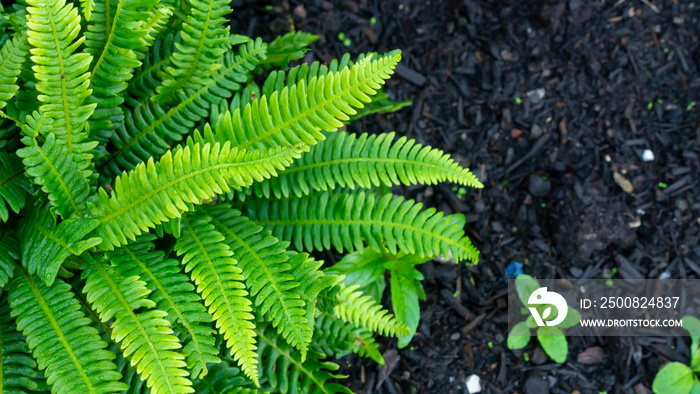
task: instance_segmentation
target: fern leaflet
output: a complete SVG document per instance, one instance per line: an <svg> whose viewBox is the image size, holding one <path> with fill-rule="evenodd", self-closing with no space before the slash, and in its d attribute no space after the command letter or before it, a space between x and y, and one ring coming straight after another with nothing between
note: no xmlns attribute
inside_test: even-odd
<svg viewBox="0 0 700 394"><path fill-rule="evenodd" d="M24 174L24 168L20 159L15 155L0 150L0 218L5 223L9 218L9 209L18 214L25 204L28 186L27 178Z"/></svg>
<svg viewBox="0 0 700 394"><path fill-rule="evenodd" d="M11 40L5 43L0 50L0 109L4 108L9 100L15 95L19 88L16 82L21 70L29 49L27 33L22 32Z"/></svg>
<svg viewBox="0 0 700 394"><path fill-rule="evenodd" d="M214 227L208 217L190 218L186 216L182 218L183 231L175 246L178 255L183 255L183 262L186 271L197 285L197 291L201 294L203 299L233 355L246 375L258 386L259 382L255 342L254 324L251 303L248 299L240 269L232 257L233 253L224 241L224 237Z"/></svg>
<svg viewBox="0 0 700 394"><path fill-rule="evenodd" d="M17 394L25 392L24 390L30 390L35 391L39 389L38 385L33 379L38 375L36 371L37 365L36 361L30 356L29 348L23 335L17 331L17 327L12 319L7 297L3 296L0 300L0 393Z"/></svg>
<svg viewBox="0 0 700 394"><path fill-rule="evenodd" d="M474 263L478 262L478 252L467 236L463 237L464 216L460 215L443 216L433 208L421 211L421 203L387 194L377 200L373 193L343 194L332 194L327 191L297 198L293 197L281 200L257 200L249 205L247 213L250 218L269 229L281 239L293 241L295 248L310 251L334 248L339 251L363 251L365 242L376 251L381 252L387 249L393 254L401 251L423 257L432 258L439 255L452 256L457 260L467 260Z"/></svg>
<svg viewBox="0 0 700 394"><path fill-rule="evenodd" d="M70 286L59 279L50 287L46 287L42 281L37 281L22 269L20 274L11 284L8 300L12 309L12 316L16 318L17 327L26 337L27 343L38 363L39 369L43 370L54 393L99 393L118 392L128 388L120 381L121 377L112 361L116 355L105 349L108 345L101 340L96 329L90 325L91 321L85 317L77 300L73 297Z"/></svg>
<svg viewBox="0 0 700 394"><path fill-rule="evenodd" d="M82 274L87 279L83 292L87 294L87 300L99 315L101 321L106 323L115 318L111 326L111 337L119 345L125 357L129 358L132 364L154 394L165 393L187 393L194 392L185 367L184 356L176 352L181 346L165 318L168 313L154 308L156 303L146 298L150 292L143 281L136 276L123 278L111 268L98 262L92 264ZM141 308L145 309L137 312Z"/></svg>
<svg viewBox="0 0 700 394"><path fill-rule="evenodd" d="M186 359L188 368L192 373L192 377L202 377L207 374L207 364L222 362L217 356L218 350L214 348L214 330L210 327L212 320L201 301L200 297L194 292L194 287L188 280L186 275L180 273L180 262L174 259L166 259L163 252L153 250L154 246L152 242L156 237L150 233L142 236L127 246L122 247L107 255L110 260L122 277L139 276L153 292L149 298L155 302L158 309L168 313L167 318L172 325L181 327L186 339L182 352Z"/></svg>

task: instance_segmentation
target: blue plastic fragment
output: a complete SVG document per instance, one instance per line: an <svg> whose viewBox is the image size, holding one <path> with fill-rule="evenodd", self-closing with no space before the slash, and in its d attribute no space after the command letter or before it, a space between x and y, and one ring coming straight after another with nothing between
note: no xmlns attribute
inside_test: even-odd
<svg viewBox="0 0 700 394"><path fill-rule="evenodd" d="M513 261L507 266L506 271L507 274L510 279L514 279L519 275L523 274L523 264L515 261Z"/></svg>

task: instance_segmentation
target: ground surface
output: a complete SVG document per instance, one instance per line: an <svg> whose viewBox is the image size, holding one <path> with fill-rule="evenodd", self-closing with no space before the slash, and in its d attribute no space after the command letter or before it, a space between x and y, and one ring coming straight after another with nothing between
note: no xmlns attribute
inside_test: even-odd
<svg viewBox="0 0 700 394"><path fill-rule="evenodd" d="M700 99L700 40L700 4L687 0L664 1L612 0L522 1L398 1L376 2L368 1L288 1L270 8L259 2L241 4L235 20L248 28L247 33L267 37L292 28L322 35L308 59L327 61L347 51L354 54L400 48L404 53L403 68L386 88L396 100L413 99L414 105L397 113L368 118L350 128L375 132L394 131L447 151L476 173L487 187L459 198L451 186L412 188L405 193L449 213L465 212L470 236L481 251L482 263L473 267L429 263L422 266L428 299L422 306L422 323L411 347L397 350L395 341L385 342L386 367L348 357L351 388L363 393L464 393L466 376L479 374L486 393L646 393L659 366L669 360L688 361L688 339L664 337L622 338L571 337L567 363L555 365L532 343L525 349L530 360L506 348L505 267L512 261L526 263L525 272L538 277L603 278L615 267L621 277L700 277L700 164L700 127L697 120L700 104L688 110L689 103ZM646 163L640 158L644 149L652 149L656 160ZM633 190L623 191L614 173L629 181ZM347 48L337 37L341 32L352 41Z"/></svg>

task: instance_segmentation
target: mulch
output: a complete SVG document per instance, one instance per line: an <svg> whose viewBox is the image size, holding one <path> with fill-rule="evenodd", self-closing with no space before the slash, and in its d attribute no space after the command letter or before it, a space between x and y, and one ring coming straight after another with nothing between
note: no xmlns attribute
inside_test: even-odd
<svg viewBox="0 0 700 394"><path fill-rule="evenodd" d="M305 59L328 61L344 53L385 52L399 47L404 52L401 67L385 89L394 100L413 99L414 105L396 113L376 115L354 123L349 130L398 133L444 150L475 172L486 186L481 190L470 190L460 199L452 185L404 188L404 194L449 213L462 212L467 217L467 232L481 252L481 264L469 267L431 262L422 266L428 300L423 304L419 331L409 347L397 350L395 340L382 341L387 366L350 356L342 360L348 386L360 393L466 393L465 378L479 374L484 393L649 393L656 372L665 361L689 361L688 338L667 337L571 337L567 362L560 365L548 359L534 341L522 351L509 351L506 346L506 267L512 260L525 264L525 273L544 278L604 278L616 267L620 277L673 278L700 277L700 144L699 101L700 3L683 0L594 0L540 1L536 0L392 1L284 1L267 8L266 3L234 1L233 24L249 34L270 37L293 28L322 36ZM653 153L654 161L642 160L646 149ZM351 41L348 47L337 36L342 32Z"/></svg>

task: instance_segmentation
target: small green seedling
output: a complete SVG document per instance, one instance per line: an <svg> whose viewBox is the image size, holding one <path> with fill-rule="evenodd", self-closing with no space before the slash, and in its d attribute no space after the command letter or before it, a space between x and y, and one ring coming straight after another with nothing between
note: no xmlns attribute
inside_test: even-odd
<svg viewBox="0 0 700 394"><path fill-rule="evenodd" d="M660 369L656 375L652 385L653 392L657 394L667 393L682 394L695 394L700 393L700 381L697 376L700 372L700 320L692 316L686 316L682 318L682 327L690 333L691 339L691 350L690 365L686 365L680 362L672 362L665 365Z"/></svg>
<svg viewBox="0 0 700 394"><path fill-rule="evenodd" d="M581 317L578 311L568 306L567 316L561 323L556 326L544 326L538 327L534 318L530 313L527 307L535 307L544 322L555 320L558 313L552 313L551 305L543 304L542 305L528 304L529 296L541 287L539 283L529 275L521 274L516 278L515 283L517 293L520 300L525 307L520 310L525 315L529 315L526 320L515 325L508 335L507 345L510 350L523 349L530 341L530 329L537 328L537 338L545 352L552 360L560 364L565 362L568 354L568 344L564 333L562 329L570 328L578 324Z"/></svg>

